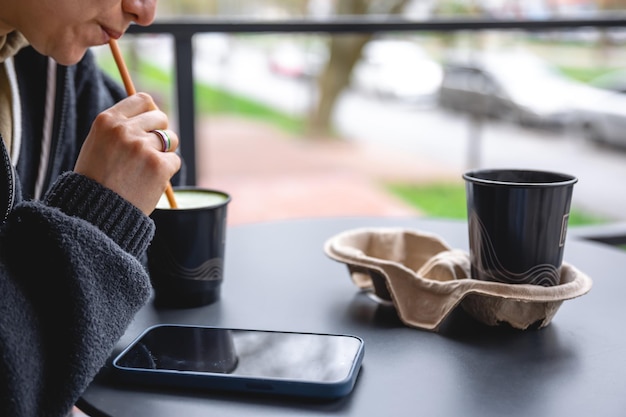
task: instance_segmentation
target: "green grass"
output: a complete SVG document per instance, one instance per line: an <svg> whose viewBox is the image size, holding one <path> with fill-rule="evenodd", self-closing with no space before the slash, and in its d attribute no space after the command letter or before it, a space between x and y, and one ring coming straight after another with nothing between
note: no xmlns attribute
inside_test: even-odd
<svg viewBox="0 0 626 417"><path fill-rule="evenodd" d="M236 115L265 121L290 133L301 134L305 131L305 122L303 118L289 115L253 100L216 87L196 82L195 87L195 98L198 114L221 115ZM172 107L169 103L173 103L173 79L172 74L146 62L140 62L133 73L134 80L137 90L145 91L154 96L157 103L163 111L170 112ZM113 60L105 57L100 63L103 69L112 76L121 81Z"/></svg>
<svg viewBox="0 0 626 417"><path fill-rule="evenodd" d="M411 205L427 216L456 219L467 219L467 214L465 189L463 184L441 183L436 183L432 184L417 185L405 184L392 184L387 187L391 192ZM570 215L569 222L570 226L600 224L608 222L608 220L597 216L592 215L583 211L572 208Z"/></svg>
<svg viewBox="0 0 626 417"><path fill-rule="evenodd" d="M199 112L207 114L230 114L244 116L251 118L263 120L288 132L298 134L303 134L305 127L305 121L301 118L291 116L254 101L211 86L196 84L196 101Z"/></svg>
<svg viewBox="0 0 626 417"><path fill-rule="evenodd" d="M406 184L393 184L389 185L389 189L392 193L405 201L425 214L429 216L457 219L465 219L467 216L465 190L463 185L439 183L437 184L414 185Z"/></svg>
<svg viewBox="0 0 626 417"><path fill-rule="evenodd" d="M610 72L616 68L598 67L591 68L571 67L560 67L559 69L563 74L569 78L582 82L587 83L600 76Z"/></svg>

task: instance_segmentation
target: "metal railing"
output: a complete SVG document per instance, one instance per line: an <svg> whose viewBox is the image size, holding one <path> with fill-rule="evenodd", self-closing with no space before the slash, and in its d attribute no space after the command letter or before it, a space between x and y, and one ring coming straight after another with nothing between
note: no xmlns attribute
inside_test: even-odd
<svg viewBox="0 0 626 417"><path fill-rule="evenodd" d="M178 126L181 139L180 149L187 166L186 180L188 184L196 184L195 136L196 114L194 91L193 56L193 36L200 33L259 33L337 34L358 33L406 32L446 32L500 30L521 30L531 32L589 28L626 28L626 15L618 14L585 19L517 20L469 19L458 19L415 21L392 17L373 17L367 16L334 18L326 20L287 20L283 21L233 20L201 20L188 18L164 21L158 21L147 27L132 25L127 32L135 34L170 34L174 40L176 93ZM581 237L612 244L626 244L626 227L615 229L589 229L588 235L581 233Z"/></svg>

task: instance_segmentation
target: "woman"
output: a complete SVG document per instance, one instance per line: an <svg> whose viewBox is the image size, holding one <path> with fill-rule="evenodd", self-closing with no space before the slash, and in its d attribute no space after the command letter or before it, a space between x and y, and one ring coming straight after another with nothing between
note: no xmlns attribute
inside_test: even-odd
<svg viewBox="0 0 626 417"><path fill-rule="evenodd" d="M167 128L167 116L153 109L152 98L142 93L124 99L123 91L100 73L87 49L121 36L132 21L145 26L153 21L157 0L0 0L0 223L0 416L65 416L100 368L136 312L149 298L150 282L140 261L153 235L154 226L149 216L171 177L180 169L180 158L174 152L179 138ZM165 147L155 129L164 129L171 139L171 147Z"/></svg>

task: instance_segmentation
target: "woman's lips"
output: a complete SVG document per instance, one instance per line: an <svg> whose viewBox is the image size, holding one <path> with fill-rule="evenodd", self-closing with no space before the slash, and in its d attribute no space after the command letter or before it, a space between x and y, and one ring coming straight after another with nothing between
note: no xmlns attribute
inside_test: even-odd
<svg viewBox="0 0 626 417"><path fill-rule="evenodd" d="M108 38L114 39L118 39L122 36L123 32L116 31L114 30L103 26L102 28L103 30L106 34Z"/></svg>

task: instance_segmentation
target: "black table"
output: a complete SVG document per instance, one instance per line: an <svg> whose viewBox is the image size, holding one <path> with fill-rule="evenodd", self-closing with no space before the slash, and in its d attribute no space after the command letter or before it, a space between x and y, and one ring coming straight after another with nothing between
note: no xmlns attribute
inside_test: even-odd
<svg viewBox="0 0 626 417"><path fill-rule="evenodd" d="M179 323L279 330L354 334L364 338L366 345L364 363L353 393L344 399L328 402L320 402L218 392L186 392L170 390L118 387L111 383L107 366L86 391L80 403L81 407L94 415L127 416L299 416L329 414L357 416L586 416L626 416L626 332L624 324L626 317L626 251L600 244L569 238L564 259L589 275L595 282L591 292L580 298L564 302L550 325L542 330L519 331L482 325L458 309L447 319L439 334L405 327L391 308L376 304L352 284L345 266L326 257L322 244L336 233L358 227L404 227L437 233L452 247L467 249L466 223L452 221L399 218L338 218L266 223L234 227L228 231L225 275L221 301L207 307L179 310L155 310L151 304L143 309L120 342L116 353L148 326L159 323Z"/></svg>

